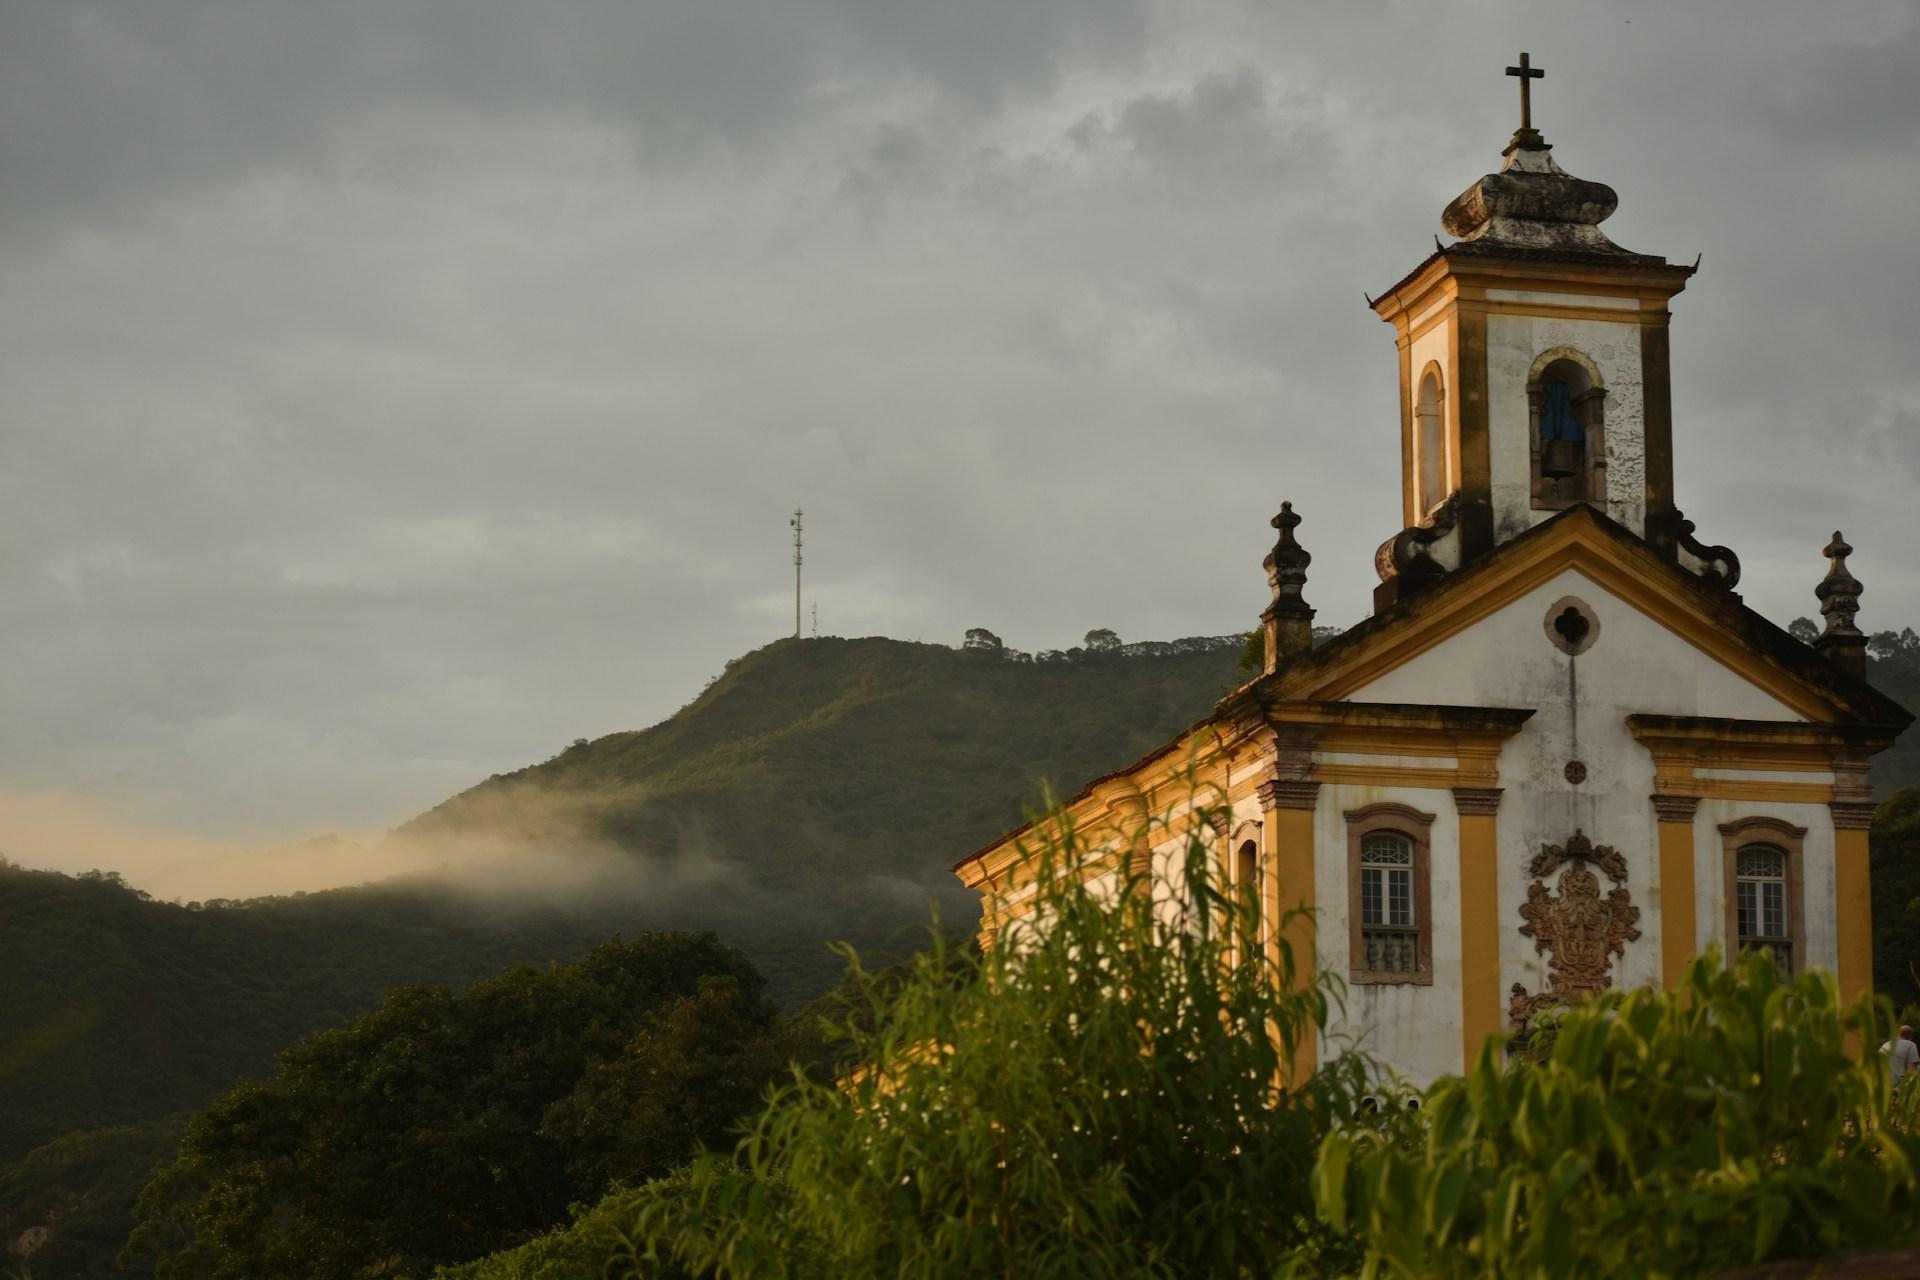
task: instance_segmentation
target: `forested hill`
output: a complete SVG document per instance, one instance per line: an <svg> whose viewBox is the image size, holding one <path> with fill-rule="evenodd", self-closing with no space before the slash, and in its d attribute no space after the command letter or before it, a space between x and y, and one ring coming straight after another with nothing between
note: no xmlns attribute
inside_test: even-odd
<svg viewBox="0 0 1920 1280"><path fill-rule="evenodd" d="M483 839L511 830L560 848L599 844L639 854L705 859L781 887L828 881L845 888L910 881L948 887L952 862L1018 822L1048 782L1069 795L1092 777L1130 763L1203 715L1236 682L1240 646L1230 638L1134 646L1114 653L1072 651L1051 661L1018 661L996 652L890 640L820 638L777 642L735 660L695 701L656 727L580 742L545 763L487 780L399 829L398 837L453 841Z"/></svg>
<svg viewBox="0 0 1920 1280"><path fill-rule="evenodd" d="M443 841L453 885L425 879L195 910L150 900L111 876L72 877L0 866L0 1165L65 1131L134 1123L198 1107L308 1034L364 1014L390 985L472 982L514 964L571 960L614 933L666 928L713 929L748 953L784 1004L802 1002L828 987L841 970L827 943L848 938L870 950L922 938L932 899L958 929L971 929L975 905L947 868L1013 822L1046 778L1068 789L1137 757L1206 712L1235 675L1232 649L1029 663L978 652L880 639L783 641L742 657L685 709L656 727L572 748L550 762L485 782L406 826L395 838ZM477 881L456 874L468 847L496 859ZM527 874L500 878L502 854Z"/></svg>
<svg viewBox="0 0 1920 1280"><path fill-rule="evenodd" d="M317 1030L345 1023L369 1010L390 986L420 983L465 985L515 964L571 959L617 930L636 931L630 914L533 909L472 899L429 884L373 886L199 910L150 900L110 875L70 876L0 865L0 1165L67 1131L128 1124L200 1107L244 1074L266 1072L276 1053Z"/></svg>

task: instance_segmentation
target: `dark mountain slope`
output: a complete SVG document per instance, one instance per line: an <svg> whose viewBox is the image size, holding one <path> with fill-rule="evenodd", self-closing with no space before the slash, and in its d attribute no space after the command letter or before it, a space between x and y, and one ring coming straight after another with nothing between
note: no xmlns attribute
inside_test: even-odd
<svg viewBox="0 0 1920 1280"><path fill-rule="evenodd" d="M485 782L410 824L395 837L441 839L456 876L462 852L483 847L515 869L484 891L421 879L199 910L151 901L109 876L76 878L0 865L0 1164L67 1131L128 1124L200 1106L243 1074L266 1071L275 1051L367 1012L391 985L472 982L517 962L568 961L614 933L666 927L713 928L752 957L782 1002L797 1003L825 989L840 970L826 943L846 937L872 950L919 936L934 898L957 928L969 928L975 906L946 869L957 858L1016 821L1044 777L1069 787L1136 757L1205 712L1233 675L1233 651L1034 664L918 643L823 640L779 643L742 657L689 706L657 727L575 747L550 762ZM584 841L600 852L570 879L556 872Z"/></svg>
<svg viewBox="0 0 1920 1280"><path fill-rule="evenodd" d="M199 1107L242 1075L267 1071L275 1053L314 1031L359 1017L391 986L417 982L464 985L511 965L571 959L619 928L635 929L631 919L475 901L436 884L376 886L199 910L150 900L111 877L74 877L0 866L0 1164L67 1131L128 1124Z"/></svg>
<svg viewBox="0 0 1920 1280"><path fill-rule="evenodd" d="M989 654L882 639L781 641L740 658L690 706L651 729L581 743L543 764L488 780L399 829L397 836L459 841L509 830L555 842L600 841L634 853L709 856L739 867L769 887L851 877L926 879L944 890L952 861L1019 821L1046 781L1067 790L1144 754L1205 713L1235 679L1236 649L1218 648L1161 657L1095 656L1049 663L1014 662Z"/></svg>

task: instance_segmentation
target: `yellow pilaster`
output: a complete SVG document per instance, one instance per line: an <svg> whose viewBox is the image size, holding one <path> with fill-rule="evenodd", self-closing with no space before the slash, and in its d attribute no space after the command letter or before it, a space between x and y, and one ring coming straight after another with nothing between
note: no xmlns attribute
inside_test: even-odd
<svg viewBox="0 0 1920 1280"><path fill-rule="evenodd" d="M1268 935L1271 962L1278 966L1282 945L1290 951L1296 989L1310 985L1317 976L1313 914L1315 891L1314 811L1320 784L1312 781L1278 780L1262 784L1258 792L1265 815L1262 827L1271 888L1267 896L1273 911ZM1309 1026L1295 1045L1286 1083L1297 1086L1309 1078L1317 1067L1317 1033Z"/></svg>
<svg viewBox="0 0 1920 1280"><path fill-rule="evenodd" d="M1500 1034L1503 1006L1500 983L1497 830L1497 812L1502 790L1490 787L1461 787L1453 789L1459 820L1460 865L1459 872L1463 1066L1470 1070L1488 1038Z"/></svg>
<svg viewBox="0 0 1920 1280"><path fill-rule="evenodd" d="M1869 832L1873 809L1871 803L1837 802L1830 805L1834 824L1837 963L1837 980L1842 1000L1851 1000L1873 990L1871 931L1871 896L1869 874Z"/></svg>
<svg viewBox="0 0 1920 1280"><path fill-rule="evenodd" d="M1699 799L1695 796L1655 793L1651 798L1657 817L1659 916L1663 984L1672 986L1679 982L1689 962L1700 951L1696 915L1696 865L1692 824Z"/></svg>

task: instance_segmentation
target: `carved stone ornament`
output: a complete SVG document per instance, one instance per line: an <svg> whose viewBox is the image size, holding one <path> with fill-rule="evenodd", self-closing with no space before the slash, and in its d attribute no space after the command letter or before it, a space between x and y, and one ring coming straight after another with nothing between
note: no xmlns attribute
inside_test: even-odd
<svg viewBox="0 0 1920 1280"><path fill-rule="evenodd" d="M1677 545L1681 554L1678 558L1684 568L1729 590L1737 586L1741 573L1740 561L1735 553L1727 546L1703 544L1695 535L1695 523L1676 509L1673 513Z"/></svg>
<svg viewBox="0 0 1920 1280"><path fill-rule="evenodd" d="M1534 879L1519 910L1525 922L1519 933L1534 940L1536 953L1548 955L1549 981L1546 991L1530 996L1516 983L1509 1004L1509 1020L1516 1035L1525 1036L1527 1023L1539 1008L1597 994L1611 988L1613 958L1623 955L1626 942L1638 940L1640 909L1631 903L1624 857L1609 846L1596 846L1578 830L1565 846L1544 845L1529 867ZM1594 867L1605 873L1615 886L1603 894ZM1551 892L1544 880L1558 869L1561 873Z"/></svg>
<svg viewBox="0 0 1920 1280"><path fill-rule="evenodd" d="M1571 861L1590 862L1599 867L1613 882L1623 885L1627 879L1627 868L1623 855L1610 846L1595 846L1582 830L1577 830L1564 847L1543 843L1540 853L1530 862L1529 874L1536 879L1544 879L1565 863Z"/></svg>

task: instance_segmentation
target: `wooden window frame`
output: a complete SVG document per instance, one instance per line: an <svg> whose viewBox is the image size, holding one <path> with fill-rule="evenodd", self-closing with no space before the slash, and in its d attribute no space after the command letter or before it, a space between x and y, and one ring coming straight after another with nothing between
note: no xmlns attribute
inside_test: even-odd
<svg viewBox="0 0 1920 1280"><path fill-rule="evenodd" d="M1786 865L1787 920L1791 973L1805 972L1808 962L1805 947L1804 912L1804 839L1808 830L1776 818L1757 815L1718 825L1723 851L1723 907L1726 962L1731 968L1741 951L1738 924L1738 855L1741 849L1758 844L1779 849L1784 854Z"/></svg>
<svg viewBox="0 0 1920 1280"><path fill-rule="evenodd" d="M1432 955L1433 927L1430 874L1430 832L1436 816L1397 802L1383 802L1345 811L1348 838L1349 982L1356 985L1433 985ZM1411 972L1374 971L1362 967L1364 952L1361 881L1362 848L1367 835L1393 833L1410 840L1413 851L1412 897L1415 916L1415 969Z"/></svg>

